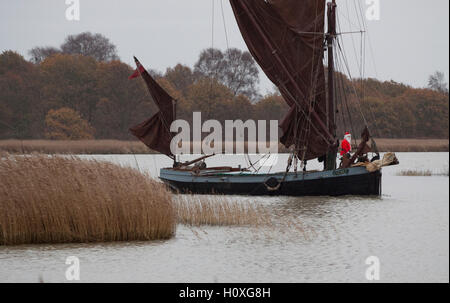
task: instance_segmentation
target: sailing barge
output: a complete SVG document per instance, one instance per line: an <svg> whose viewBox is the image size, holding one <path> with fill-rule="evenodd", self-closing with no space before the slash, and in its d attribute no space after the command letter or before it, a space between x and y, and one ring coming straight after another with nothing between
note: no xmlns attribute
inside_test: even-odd
<svg viewBox="0 0 450 303"><path fill-rule="evenodd" d="M382 166L399 164L394 154L390 154L381 161L374 140L371 136L367 124L363 131L361 141L355 153L343 157L338 169L337 156L339 146L336 123L336 108L335 49L337 33L336 28L336 16L337 6L335 0L329 3L319 0L229 0L241 32L251 54L271 81L276 85L290 109L280 126L283 132L280 142L292 151L285 171L271 174L259 174L246 169L227 167L218 167L208 168L203 160L209 156L185 163L178 162L169 148L173 137L169 127L176 117L176 101L161 88L136 58L137 74L143 78L159 110L152 118L130 129L132 133L150 148L166 155L173 159L174 163L173 167L160 169L160 179L176 192L184 193L242 195L332 196L351 195L370 195L379 196L382 192ZM303 164L312 159L320 159L324 164L324 171L297 171L298 162ZM373 152L376 156L369 161L368 152ZM325 33L325 14L328 20L328 29ZM327 57L327 69L323 59Z"/></svg>

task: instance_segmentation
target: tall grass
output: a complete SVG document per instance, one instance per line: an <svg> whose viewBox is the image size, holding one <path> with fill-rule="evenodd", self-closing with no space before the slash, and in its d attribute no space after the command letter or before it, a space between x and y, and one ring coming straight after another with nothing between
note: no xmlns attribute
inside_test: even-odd
<svg viewBox="0 0 450 303"><path fill-rule="evenodd" d="M53 154L124 154L151 154L157 153L150 150L142 143L138 141L103 140L85 140L63 141L41 140L0 140L0 151L17 154L28 154L32 153Z"/></svg>
<svg viewBox="0 0 450 303"><path fill-rule="evenodd" d="M449 172L448 168L442 171L437 173L436 172L434 173L430 170L416 170L412 169L400 171L397 175L400 176L446 176L448 177L449 176Z"/></svg>
<svg viewBox="0 0 450 303"><path fill-rule="evenodd" d="M375 139L378 147L381 152L449 152L449 139L390 139L382 138L380 139Z"/></svg>
<svg viewBox="0 0 450 303"><path fill-rule="evenodd" d="M149 150L143 143L136 141L104 140L57 141L45 140L0 140L0 151L19 154L27 154L35 152L49 154L147 154L151 154L156 152ZM449 152L449 141L444 139L376 139L377 145L381 152ZM279 147L279 153L290 153L281 143Z"/></svg>
<svg viewBox="0 0 450 303"><path fill-rule="evenodd" d="M0 245L34 244L42 243L96 242L168 239L174 235L176 227L176 212L172 199L172 194L162 185L132 169L120 167L109 163L81 160L74 157L52 157L39 155L27 156L15 156L7 155L0 159Z"/></svg>
<svg viewBox="0 0 450 303"><path fill-rule="evenodd" d="M175 198L175 202L177 211L178 222L190 226L199 226L203 225L216 226L250 226L254 227L271 225L271 217L266 208L256 204L247 202L240 202L224 196L210 196L188 195L180 195Z"/></svg>
<svg viewBox="0 0 450 303"><path fill-rule="evenodd" d="M431 170L415 170L411 169L409 170L405 170L401 171L396 175L403 176L432 176L433 174Z"/></svg>
<svg viewBox="0 0 450 303"><path fill-rule="evenodd" d="M267 209L252 203L241 202L222 196L197 196L185 195L175 196L161 183L155 181L133 169L121 167L110 163L90 160L82 160L73 156L61 156L33 155L21 156L6 154L0 157L0 245L38 244L49 243L77 243L169 239L175 234L177 223L189 226L226 226L233 225L257 227L272 225L271 217Z"/></svg>
<svg viewBox="0 0 450 303"><path fill-rule="evenodd" d="M449 168L444 169L441 173L437 174L440 176L445 176L449 177L450 173L449 175Z"/></svg>

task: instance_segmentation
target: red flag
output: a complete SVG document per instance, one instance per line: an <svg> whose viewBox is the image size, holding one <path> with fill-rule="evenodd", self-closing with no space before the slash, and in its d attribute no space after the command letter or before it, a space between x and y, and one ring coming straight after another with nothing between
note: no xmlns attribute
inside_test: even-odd
<svg viewBox="0 0 450 303"><path fill-rule="evenodd" d="M130 75L128 79L131 79L129 80L136 78L140 76L142 72L146 71L145 70L142 65L139 65L139 68L135 70L135 71L131 76Z"/></svg>

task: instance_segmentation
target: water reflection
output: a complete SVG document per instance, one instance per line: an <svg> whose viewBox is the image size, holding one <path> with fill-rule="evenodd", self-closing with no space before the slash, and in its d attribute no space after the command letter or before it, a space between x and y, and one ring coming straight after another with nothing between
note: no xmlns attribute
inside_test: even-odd
<svg viewBox="0 0 450 303"><path fill-rule="evenodd" d="M285 198L280 198L273 202L270 206L273 209L275 213L293 215L301 217L316 217L318 218L330 216L330 214L336 214L341 210L351 206L357 206L360 204L366 204L383 202L381 197L287 197Z"/></svg>

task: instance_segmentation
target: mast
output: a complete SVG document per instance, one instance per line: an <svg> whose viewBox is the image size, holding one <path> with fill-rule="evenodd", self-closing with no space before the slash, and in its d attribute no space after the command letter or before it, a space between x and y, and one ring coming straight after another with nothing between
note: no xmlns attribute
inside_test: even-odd
<svg viewBox="0 0 450 303"><path fill-rule="evenodd" d="M329 133L333 135L336 141L336 122L335 89L334 80L335 76L334 55L334 40L336 36L336 1L332 0L332 2L327 3L328 9L328 31L326 41L327 41L328 59L328 88L327 113L328 115L327 124L329 131ZM337 146L332 145L326 157L325 170L335 170L336 168Z"/></svg>

